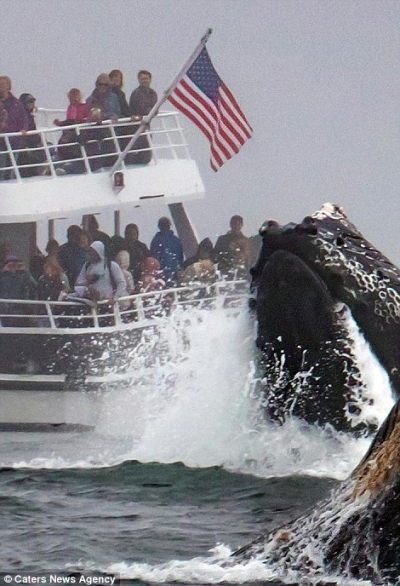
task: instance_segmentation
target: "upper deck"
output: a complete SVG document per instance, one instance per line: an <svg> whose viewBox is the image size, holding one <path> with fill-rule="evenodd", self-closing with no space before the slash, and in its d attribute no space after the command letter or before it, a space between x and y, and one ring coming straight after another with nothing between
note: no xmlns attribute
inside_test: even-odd
<svg viewBox="0 0 400 586"><path fill-rule="evenodd" d="M0 176L5 173L9 178L0 180L1 203L1 224L18 223L67 217L72 214L122 210L129 207L154 203L174 204L204 197L204 188L196 162L190 157L179 115L175 112L161 112L151 121L151 129L146 128L136 145L119 167L123 175L116 176L110 172L111 167L136 131L139 123L124 118L116 123L106 121L99 125L93 123L59 127L51 125L53 120L64 115L64 110L54 110L40 109L37 117L38 131L27 132L27 136L40 137L39 146L30 149L19 148L15 140L21 137L21 133L1 134L3 144L0 148ZM60 146L59 142L63 132L71 137ZM32 154L40 159L40 163L32 160Z"/></svg>

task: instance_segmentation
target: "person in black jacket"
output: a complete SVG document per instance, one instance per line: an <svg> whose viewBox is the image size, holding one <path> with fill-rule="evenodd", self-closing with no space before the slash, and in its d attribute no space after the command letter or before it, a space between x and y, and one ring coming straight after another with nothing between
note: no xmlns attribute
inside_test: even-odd
<svg viewBox="0 0 400 586"><path fill-rule="evenodd" d="M9 254L6 259L4 267L0 272L0 299L21 300L33 300L37 299L37 286L36 282L17 254ZM0 313L6 314L10 314L10 318L8 316L1 318L2 325L7 327L16 326L27 326L32 325L27 317L20 317L23 313L27 314L31 313L31 309L29 305L15 304L6 302L0 304Z"/></svg>
<svg viewBox="0 0 400 586"><path fill-rule="evenodd" d="M47 169L42 165L45 161L45 152L43 148L42 140L39 133L26 135L24 148L29 149L19 153L18 164L21 177L29 177L39 175L44 173ZM19 97L19 101L23 104L28 118L28 131L33 131L37 129L34 114L37 110L36 105L36 99L29 93L22 93ZM23 165L35 165L29 167Z"/></svg>
<svg viewBox="0 0 400 586"><path fill-rule="evenodd" d="M139 229L137 225L133 223L131 223L126 226L124 234L126 244L125 249L130 253L130 262L129 269L133 276L134 282L137 283L142 279L142 274L143 272L145 259L150 256L150 251L147 245L139 240Z"/></svg>
<svg viewBox="0 0 400 586"><path fill-rule="evenodd" d="M72 225L68 227L67 236L68 241L59 248L58 255L58 259L60 264L68 279L70 285L73 289L77 277L86 259L86 251L81 244L81 238L83 231L78 225Z"/></svg>

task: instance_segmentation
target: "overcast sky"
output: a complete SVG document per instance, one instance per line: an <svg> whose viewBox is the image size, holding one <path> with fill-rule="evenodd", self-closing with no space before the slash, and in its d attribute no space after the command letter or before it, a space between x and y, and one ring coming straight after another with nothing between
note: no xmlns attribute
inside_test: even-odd
<svg viewBox="0 0 400 586"><path fill-rule="evenodd" d="M398 230L400 219L400 132L400 0L0 0L2 26L1 69L13 79L13 93L32 92L42 107L67 107L66 93L72 87L80 87L86 97L92 91L97 74L117 67L124 72L127 96L136 85L136 73L141 67L153 71L153 86L161 95L209 26L214 30L207 46L217 71L233 92L254 130L253 137L236 156L217 173L210 171L208 144L201 132L188 121L184 121L192 155L198 160L206 189L206 200L187 205L201 238L225 232L231 215L238 213L244 216L246 235L254 234L265 219L274 218L282 222L299 221L327 201L342 204L351 219L368 238L394 261L400 263ZM142 236L147 240L156 230L155 223L145 227L146 217L134 213L127 220L140 222Z"/></svg>

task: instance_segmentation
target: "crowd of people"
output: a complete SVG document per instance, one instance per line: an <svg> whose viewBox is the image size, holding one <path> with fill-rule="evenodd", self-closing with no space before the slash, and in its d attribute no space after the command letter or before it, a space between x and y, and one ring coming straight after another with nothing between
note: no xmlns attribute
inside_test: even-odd
<svg viewBox="0 0 400 586"><path fill-rule="evenodd" d="M48 241L45 255L38 251L30 260L29 268L15 252L7 251L0 272L0 299L14 299L60 301L77 297L95 302L106 301L111 305L118 299L137 293L145 293L173 287L194 284L212 284L218 279L247 279L257 251L258 241L243 235L243 217L236 215L231 218L229 231L218 238L214 247L209 237L201 241L196 252L192 257L184 259L182 243L171 227L173 222L167 217L161 217L158 221L158 230L148 246L139 239L139 227L133 223L126 225L123 237L118 235L110 236L101 230L95 214L84 217L85 229L78 225L69 225L67 232L67 241L61 245L54 239Z"/></svg>
<svg viewBox="0 0 400 586"><path fill-rule="evenodd" d="M120 119L131 119L126 123L115 128L121 151L126 147L139 122L148 115L157 102L157 94L151 86L152 80L152 73L144 69L138 72L138 85L132 92L128 103L123 87L124 83L123 74L120 70L114 69L108 74L102 73L96 78L95 87L89 97L84 101L80 88L71 88L67 93L69 102L65 120L55 119L54 124L60 127L68 127L63 131L56 148L49 148L58 174L71 173L82 173L86 170L82 158L81 146L85 149L92 171L113 165L116 159L116 151L109 128L101 126L103 121L110 120L115 124ZM25 177L49 173L49 168L46 164L46 152L40 134L26 133L37 130L34 114L36 110L36 98L30 93L22 93L18 98L12 94L12 82L9 76L0 76L0 180L13 179L10 157L5 139L1 134L14 133L20 134L9 138L14 160L18 166L21 176ZM138 139L125 159L126 164L147 164L152 156L147 136L143 134ZM69 126L83 123L96 123L79 131Z"/></svg>
<svg viewBox="0 0 400 586"><path fill-rule="evenodd" d="M201 241L196 252L191 258L185 259L181 241L171 228L173 222L167 217L161 217L158 222L158 229L149 246L139 240L139 228L134 222L127 225L123 236L116 235L111 237L101 230L95 215L85 217L84 228L72 224L67 231L67 241L61 245L54 239L47 243L45 255L38 251L27 267L15 251L8 251L0 265L0 299L15 299L60 301L72 295L93 301L108 300L111 304L121 297L193 283L213 283L220 277L231 279L247 279L252 261L252 241L242 234L243 217L236 215L231 218L229 231L218 238L214 247L209 237ZM102 73L97 76L94 89L85 101L80 88L72 88L67 92L69 103L64 120L55 119L53 123L63 131L56 149L49 152L55 153L54 166L61 173L81 173L86 171L81 155L83 147L88 157L91 170L112 166L117 156L109 127L101 124L106 120L116 123L123 118L125 122L115 127L115 133L121 150L125 148L140 121L149 114L157 102L157 94L151 86L152 74L146 70L138 71L138 85L132 92L128 101L124 89L124 80L122 71L115 69L108 74ZM4 134L18 133L8 139L14 161L18 165L20 176L27 177L50 172L45 148L35 122L36 98L30 93L23 93L17 98L12 93L12 83L10 77L3 75L0 79L0 180L13 179L10 156ZM129 164L147 164L151 158L151 151L147 136L142 134L124 161ZM93 123L77 129L70 125Z"/></svg>

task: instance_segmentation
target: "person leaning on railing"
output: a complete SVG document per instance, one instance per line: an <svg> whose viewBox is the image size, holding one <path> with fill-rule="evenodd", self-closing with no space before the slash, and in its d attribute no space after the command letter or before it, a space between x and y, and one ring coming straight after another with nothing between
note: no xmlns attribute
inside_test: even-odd
<svg viewBox="0 0 400 586"><path fill-rule="evenodd" d="M49 256L44 263L43 272L38 281L38 299L48 301L59 301L65 299L70 290L69 282L67 277L55 256Z"/></svg>
<svg viewBox="0 0 400 586"><path fill-rule="evenodd" d="M29 125L27 114L23 105L11 92L11 79L7 76L0 76L0 101L7 112L7 118L3 130L4 133L16 133L21 132L21 136L16 136L9 138L11 147L16 150L14 157L17 162L19 155L18 149L23 149L26 141L25 133L27 132ZM9 170L5 170L3 167L10 166L11 162L8 154L6 162L0 170L0 180L5 179L12 179L13 173ZM3 150L7 143L4 142L0 149Z"/></svg>
<svg viewBox="0 0 400 586"><path fill-rule="evenodd" d="M67 128L62 131L62 134L58 142L56 168L62 168L66 173L73 174L80 174L86 171L85 165L82 159L82 154L80 144L80 137L77 132L76 128ZM69 103L66 114L66 120L54 119L54 125L62 127L85 123L90 117L90 108L83 100L81 91L77 88L71 88L67 94Z"/></svg>
<svg viewBox="0 0 400 586"><path fill-rule="evenodd" d="M158 97L156 91L150 87L152 82L152 73L146 70L140 70L137 77L139 84L137 88L131 93L129 104L132 121L138 123L143 117L147 116L158 101ZM124 160L128 164L148 164L152 157L149 141L147 135L140 135L131 150L141 152L129 152ZM133 135L137 128L132 131Z"/></svg>
<svg viewBox="0 0 400 586"><path fill-rule="evenodd" d="M75 287L82 296L97 301L108 300L111 305L119 298L127 295L125 278L118 264L113 261L109 261L105 255L104 243L95 240L90 246L86 254L87 260L83 266L77 278Z"/></svg>
<svg viewBox="0 0 400 586"><path fill-rule="evenodd" d="M54 124L58 126L66 126L86 122L89 117L90 109L88 105L83 101L83 97L81 91L77 88L72 88L67 94L69 101L69 105L67 109L66 116L66 120L62 121L57 118L54 120Z"/></svg>
<svg viewBox="0 0 400 586"><path fill-rule="evenodd" d="M111 134L110 129L102 126L102 121L109 120L116 123L121 114L121 108L117 96L113 93L109 76L103 72L97 77L95 87L92 93L88 98L86 102L90 109L90 121L95 122L98 124L87 130L83 130L81 134L85 137L87 153L91 157L90 164L92 171L104 167L109 167L113 165L116 160L116 156L102 156L107 154L116 152L114 142L111 138ZM97 157L92 155L101 155Z"/></svg>

